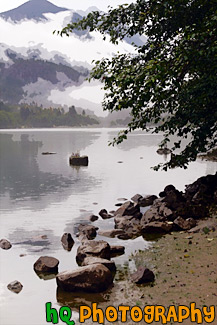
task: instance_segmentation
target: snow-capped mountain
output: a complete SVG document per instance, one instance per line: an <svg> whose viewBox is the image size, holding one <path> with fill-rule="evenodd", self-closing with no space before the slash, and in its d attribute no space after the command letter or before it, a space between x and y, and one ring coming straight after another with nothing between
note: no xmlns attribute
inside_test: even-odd
<svg viewBox="0 0 217 325"><path fill-rule="evenodd" d="M99 32L76 31L68 37L61 37L56 34L52 35L54 30L61 30L66 24L81 18L85 12L80 11L76 12L65 8L58 7L46 0L30 0L17 8L0 14L0 28L1 32L0 43L0 100L7 102L29 102L33 101L43 105L74 105L93 110L99 115L105 115L101 108L101 103L103 96L102 85L95 82L89 83L85 80L92 65L92 60L98 60L104 57L112 57L118 51L122 53L134 52L133 46L129 44L132 40L123 41L117 46L109 42L109 38L103 41L103 37ZM143 42L144 39L138 37L136 42Z"/></svg>

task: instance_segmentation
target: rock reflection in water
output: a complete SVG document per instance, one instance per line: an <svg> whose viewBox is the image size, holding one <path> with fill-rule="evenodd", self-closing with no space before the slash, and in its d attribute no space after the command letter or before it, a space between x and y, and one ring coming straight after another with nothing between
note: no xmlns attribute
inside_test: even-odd
<svg viewBox="0 0 217 325"><path fill-rule="evenodd" d="M97 304L100 309L100 304L107 302L109 299L111 291L111 289L99 294L95 293L90 293L70 292L66 292L61 289L61 288L57 287L56 296L57 302L62 306L67 306L71 308L71 309L75 311L79 311L80 306L85 305L91 307L92 302L98 303Z"/></svg>

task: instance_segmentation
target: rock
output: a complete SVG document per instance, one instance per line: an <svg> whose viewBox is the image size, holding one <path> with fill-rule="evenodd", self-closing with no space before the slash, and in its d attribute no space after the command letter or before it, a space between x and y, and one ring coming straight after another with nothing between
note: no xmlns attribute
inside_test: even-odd
<svg viewBox="0 0 217 325"><path fill-rule="evenodd" d="M201 204L203 205L212 204L215 199L215 193L217 189L217 173L214 175L209 175L201 177L191 184L186 186L185 194L184 195L187 201Z"/></svg>
<svg viewBox="0 0 217 325"><path fill-rule="evenodd" d="M55 258L46 256L41 256L34 264L34 270L37 272L45 272L56 273L58 272L58 268L59 260Z"/></svg>
<svg viewBox="0 0 217 325"><path fill-rule="evenodd" d="M18 294L21 290L22 290L23 286L19 281L16 280L12 282L7 285L7 287L10 291L14 291L13 292Z"/></svg>
<svg viewBox="0 0 217 325"><path fill-rule="evenodd" d="M92 215L89 217L89 221L93 222L97 220L98 220L98 216L94 215Z"/></svg>
<svg viewBox="0 0 217 325"><path fill-rule="evenodd" d="M139 233L140 229L140 220L133 216L122 216L117 215L114 219L115 224L115 228L118 229L123 229L124 231L128 231L129 229L133 229L133 228L138 230Z"/></svg>
<svg viewBox="0 0 217 325"><path fill-rule="evenodd" d="M179 216L179 217L176 218L173 223L175 224L173 225L179 226L177 227L183 230L188 230L196 226L196 221L192 218L190 218L186 219L186 220Z"/></svg>
<svg viewBox="0 0 217 325"><path fill-rule="evenodd" d="M121 255L125 253L125 248L124 246L112 245L110 247L110 251L112 256L119 255Z"/></svg>
<svg viewBox="0 0 217 325"><path fill-rule="evenodd" d="M98 235L108 237L113 238L118 235L124 234L125 233L124 230L120 229L113 229L111 230L100 231L99 230Z"/></svg>
<svg viewBox="0 0 217 325"><path fill-rule="evenodd" d="M81 264L85 258L91 256L98 257L110 260L110 254L111 256L110 249L110 245L106 242L102 240L98 241L90 241L84 242L78 247L77 252L76 260L79 266Z"/></svg>
<svg viewBox="0 0 217 325"><path fill-rule="evenodd" d="M70 155L69 161L70 165L79 166L88 166L89 160L88 162L88 158L87 156L83 156L79 157L72 155L71 157Z"/></svg>
<svg viewBox="0 0 217 325"><path fill-rule="evenodd" d="M70 251L71 251L72 248L74 244L74 241L70 233L64 233L61 239L62 245L65 250Z"/></svg>
<svg viewBox="0 0 217 325"><path fill-rule="evenodd" d="M195 227L192 228L187 232L192 233L197 233L202 231L203 232L209 233L211 231L215 231L215 230L217 227L217 222L211 219L212 220L204 220L200 222L199 220L199 224ZM204 231L205 230L207 231Z"/></svg>
<svg viewBox="0 0 217 325"><path fill-rule="evenodd" d="M94 257L90 256L91 257L86 257L83 261L81 265L81 266L85 266L93 264L102 264L108 268L111 272L115 272L116 270L116 266L114 261L106 260L108 259L103 259L98 257Z"/></svg>
<svg viewBox="0 0 217 325"><path fill-rule="evenodd" d="M137 270L136 272L131 275L131 279L134 283L139 284L151 282L153 282L155 278L154 273L150 270L149 269L142 266L140 266Z"/></svg>
<svg viewBox="0 0 217 325"><path fill-rule="evenodd" d="M97 231L99 228L92 225L85 225L81 224L78 228L79 232L79 238L81 241L86 240L91 240L95 238L97 234Z"/></svg>
<svg viewBox="0 0 217 325"><path fill-rule="evenodd" d="M58 287L62 288L64 291L75 292L91 292L95 293L102 292L109 288L109 287L113 282L113 278L111 273L108 268L101 264L92 264L90 265L84 266L72 271L67 271L59 273L56 278L57 283Z"/></svg>
<svg viewBox="0 0 217 325"><path fill-rule="evenodd" d="M155 195L148 195L150 196L146 196L140 199L138 203L139 203L140 207L144 207L152 205L153 203L157 198L157 196Z"/></svg>
<svg viewBox="0 0 217 325"><path fill-rule="evenodd" d="M168 222L161 222L155 221L157 222L151 222L147 224L142 227L142 232L145 233L151 234L160 233L166 233L171 231L172 227L172 225L167 223Z"/></svg>
<svg viewBox="0 0 217 325"><path fill-rule="evenodd" d="M122 203L116 203L115 206L118 207L122 206Z"/></svg>
<svg viewBox="0 0 217 325"><path fill-rule="evenodd" d="M133 202L137 203L139 203L140 200L143 199L142 195L138 194L134 195L131 199Z"/></svg>
<svg viewBox="0 0 217 325"><path fill-rule="evenodd" d="M108 214L107 210L105 209L101 209L103 210L100 210L99 214L102 218L103 219L109 219L113 217L113 215Z"/></svg>
<svg viewBox="0 0 217 325"><path fill-rule="evenodd" d="M167 155L171 153L172 151L168 148L159 148L158 150L157 148L157 153L161 155Z"/></svg>
<svg viewBox="0 0 217 325"><path fill-rule="evenodd" d="M12 246L12 244L6 239L1 239L0 242L0 247L5 250L7 250L11 248Z"/></svg>
<svg viewBox="0 0 217 325"><path fill-rule="evenodd" d="M130 202L131 201L128 201L123 204L122 204L120 208L115 211L114 215L117 216L117 215L122 216L133 216L137 215L137 217L140 217L140 208L139 204Z"/></svg>

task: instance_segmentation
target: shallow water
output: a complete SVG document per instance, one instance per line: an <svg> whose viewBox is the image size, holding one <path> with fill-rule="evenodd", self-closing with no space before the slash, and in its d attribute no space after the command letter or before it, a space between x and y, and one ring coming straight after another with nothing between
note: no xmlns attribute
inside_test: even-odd
<svg viewBox="0 0 217 325"><path fill-rule="evenodd" d="M157 146L161 139L161 135L154 135L138 132L131 135L127 141L117 147L111 147L107 145L117 133L117 129L60 129L32 130L0 130L0 174L1 178L0 193L0 238L8 238L14 246L8 251L0 250L0 324L4 325L25 324L33 324L42 325L46 324L45 309L45 302L52 302L52 306L58 309L60 305L71 304L69 300L79 301L78 295L74 298L57 291L55 279L40 279L33 270L33 265L39 256L44 255L54 256L60 260L59 270L74 269L76 265L75 258L77 248L79 244L75 236L79 223L86 223L90 214L96 214L103 208L114 210L118 198L130 198L137 193L144 195L149 194L157 194L167 185L172 183L180 190L184 190L186 184L193 182L200 176L215 173L217 168L216 163L199 160L191 164L187 170L177 169L166 172L155 172L149 168L163 161L167 158L156 153ZM148 248L150 244L141 237L134 240L118 241L126 247L126 254L114 259L118 265L128 261L128 256L136 250ZM70 154L77 151L89 156L89 167L71 167L68 162ZM75 239L75 244L71 252L64 251L60 239L64 232L70 232ZM19 280L23 285L23 289L19 294L15 294L7 289L7 284L14 280ZM105 220L99 220L93 224L102 229L113 229L113 219ZM117 244L117 240L99 236L96 238L105 240ZM56 152L56 155L41 155L44 151ZM78 316L76 307L72 313L75 320ZM105 299L99 295L95 300ZM94 298L87 296L85 302Z"/></svg>

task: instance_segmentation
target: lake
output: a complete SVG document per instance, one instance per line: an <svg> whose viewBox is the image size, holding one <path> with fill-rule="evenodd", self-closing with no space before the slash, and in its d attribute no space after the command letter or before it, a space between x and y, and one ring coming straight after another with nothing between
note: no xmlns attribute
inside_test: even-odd
<svg viewBox="0 0 217 325"><path fill-rule="evenodd" d="M216 173L217 163L199 160L191 164L187 170L179 169L174 169L167 172L161 171L156 172L149 168L161 162L165 162L166 157L158 155L156 151L162 136L138 132L129 136L128 140L117 147L108 146L108 142L112 140L117 133L117 129L24 129L20 130L0 130L0 137L0 238L7 238L14 246L8 251L0 250L0 324L5 325L31 324L46 325L45 302L52 302L52 307L59 309L60 305L67 304L67 297L58 293L55 279L40 279L33 270L33 263L41 256L46 255L59 258L59 272L76 268L75 256L79 242L75 236L79 223L88 223L88 215L97 214L103 207L109 211L116 209L115 204L119 202L118 198L129 198L138 193L143 195L158 194L167 184L174 184L178 190L184 190L185 185L194 181L200 176ZM128 261L128 255L139 249L148 249L151 244L141 237L126 241L97 236L96 238L126 246L126 254L114 259L118 266ZM69 158L72 152L78 152L89 156L89 167L70 167ZM65 251L62 246L60 240L63 232L70 232L75 240L75 244L71 252ZM7 289L7 284L18 279L23 285L23 289L18 295ZM100 219L93 223L101 229L111 229L114 225L112 219L104 220ZM78 319L78 313L73 308L73 320ZM57 153L53 155L41 155L45 151Z"/></svg>

